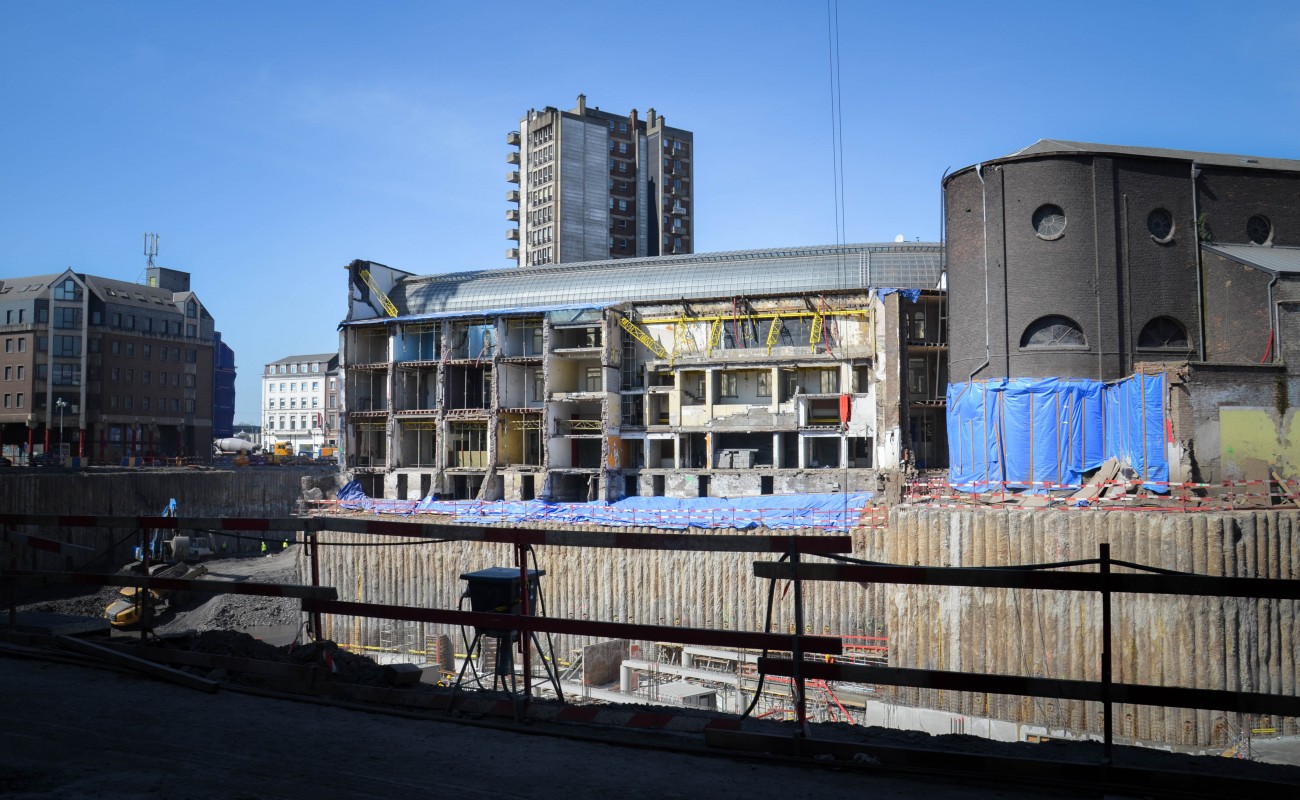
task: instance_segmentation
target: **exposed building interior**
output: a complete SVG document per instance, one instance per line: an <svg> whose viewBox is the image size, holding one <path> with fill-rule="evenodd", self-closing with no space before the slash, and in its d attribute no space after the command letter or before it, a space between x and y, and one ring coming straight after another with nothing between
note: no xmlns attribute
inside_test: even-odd
<svg viewBox="0 0 1300 800"><path fill-rule="evenodd" d="M346 428L344 462L374 497L586 501L611 501L630 496L729 497L874 490L883 472L944 466L948 449L943 428L947 319L937 244L898 243L630 259L421 277L369 262L353 262L353 296L341 343Z"/></svg>

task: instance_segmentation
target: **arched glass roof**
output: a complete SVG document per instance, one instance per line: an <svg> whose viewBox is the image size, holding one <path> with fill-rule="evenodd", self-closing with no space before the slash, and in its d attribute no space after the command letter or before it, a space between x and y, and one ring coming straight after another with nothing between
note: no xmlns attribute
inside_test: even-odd
<svg viewBox="0 0 1300 800"><path fill-rule="evenodd" d="M878 288L935 288L940 280L941 245L929 243L889 243L741 251L574 263L403 278L389 295L402 317L461 314L506 309L534 309L578 305L604 306L627 302L661 302Z"/></svg>

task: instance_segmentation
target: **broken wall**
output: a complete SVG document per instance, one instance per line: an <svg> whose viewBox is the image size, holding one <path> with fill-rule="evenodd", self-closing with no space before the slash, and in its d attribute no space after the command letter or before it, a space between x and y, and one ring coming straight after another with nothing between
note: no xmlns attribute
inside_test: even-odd
<svg viewBox="0 0 1300 800"><path fill-rule="evenodd" d="M1170 479L1214 483L1245 479L1247 459L1258 459L1275 467L1283 478L1300 478L1300 425L1295 418L1297 395L1300 391L1300 378L1289 377L1281 366L1268 365L1242 366L1190 365L1172 397L1172 408L1176 410L1174 436L1184 468L1183 475Z"/></svg>

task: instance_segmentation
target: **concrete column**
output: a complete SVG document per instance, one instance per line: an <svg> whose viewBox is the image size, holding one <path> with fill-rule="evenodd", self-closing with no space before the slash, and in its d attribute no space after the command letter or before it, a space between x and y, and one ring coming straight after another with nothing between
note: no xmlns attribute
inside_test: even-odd
<svg viewBox="0 0 1300 800"><path fill-rule="evenodd" d="M842 470L848 466L849 447L849 442L847 436L842 433L839 438L839 465ZM849 491L848 482L846 477L846 484L843 491Z"/></svg>
<svg viewBox="0 0 1300 800"><path fill-rule="evenodd" d="M773 465L774 469L778 469L784 466L781 461L782 456L781 449L781 437L779 433L772 433L773 453Z"/></svg>
<svg viewBox="0 0 1300 800"><path fill-rule="evenodd" d="M807 451L805 437L799 436L799 433L793 433L798 444L797 451L797 467L800 469L807 469Z"/></svg>
<svg viewBox="0 0 1300 800"><path fill-rule="evenodd" d="M681 456L682 450L682 436L679 434L672 440L674 444L673 459L674 469L680 470L682 467L682 460Z"/></svg>
<svg viewBox="0 0 1300 800"><path fill-rule="evenodd" d="M770 410L774 416L779 413L781 395L780 380L780 370L774 367L769 369Z"/></svg>

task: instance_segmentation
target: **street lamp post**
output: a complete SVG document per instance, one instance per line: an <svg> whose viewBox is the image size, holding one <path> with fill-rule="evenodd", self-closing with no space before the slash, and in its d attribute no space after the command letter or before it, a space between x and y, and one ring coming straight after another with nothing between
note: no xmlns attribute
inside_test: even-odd
<svg viewBox="0 0 1300 800"><path fill-rule="evenodd" d="M62 447L64 439L64 411L68 404L62 397L58 397L55 404L59 412L60 420L59 449L60 464L63 459Z"/></svg>

